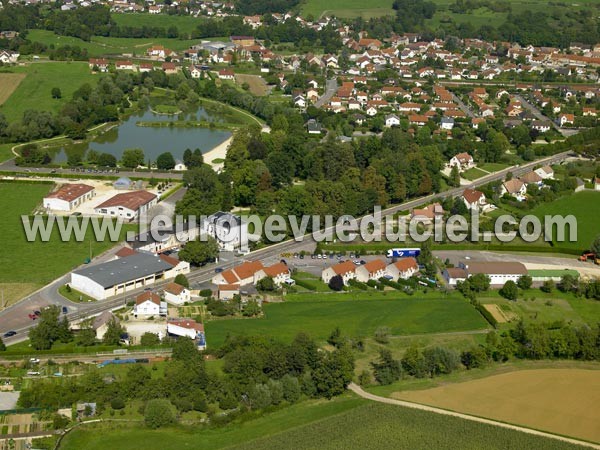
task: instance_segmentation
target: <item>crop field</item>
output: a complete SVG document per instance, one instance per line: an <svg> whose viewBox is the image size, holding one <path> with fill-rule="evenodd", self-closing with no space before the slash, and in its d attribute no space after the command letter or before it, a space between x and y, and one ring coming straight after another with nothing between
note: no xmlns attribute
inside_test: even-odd
<svg viewBox="0 0 600 450"><path fill-rule="evenodd" d="M600 401L600 373L596 370L572 369L542 369L517 371L462 383L450 384L427 390L396 392L391 397L407 400L480 416L591 441L600 442L600 409L596 407Z"/></svg>
<svg viewBox="0 0 600 450"><path fill-rule="evenodd" d="M448 439L448 435L461 436L461 448L476 450L482 449L576 450L580 447L545 438L533 436L492 426L400 407L374 403L346 395L332 400L307 401L265 415L256 419L212 429L177 428L150 430L139 427L115 426L104 424L81 427L68 434L60 445L59 450L70 450L74 449L99 450L107 448L130 449L200 448L204 450L229 449L279 450L284 448L296 450L321 449L352 449L410 450L419 449L454 450L457 445Z"/></svg>
<svg viewBox="0 0 600 450"><path fill-rule="evenodd" d="M265 317L258 319L227 319L207 322L204 327L213 347L221 346L228 334L268 335L283 341L291 341L298 332L303 331L319 340L325 340L336 326L341 328L343 334L352 337L361 336L365 337L372 336L378 326L389 326L393 335L403 335L483 329L487 328L487 323L469 303L457 295L450 295L445 298L440 294L410 297L401 292L366 292L342 294L289 294L285 303L265 304L264 309Z"/></svg>
<svg viewBox="0 0 600 450"><path fill-rule="evenodd" d="M593 240L600 232L598 225L600 222L600 210L597 206L600 202L600 192L589 191L585 191L563 197L551 203L541 204L532 210L531 213L541 218L546 215L574 215L577 220L577 242L555 242L556 246L579 250L583 251L587 249ZM597 207L591 207L592 204Z"/></svg>
<svg viewBox="0 0 600 450"><path fill-rule="evenodd" d="M0 106L9 98L19 85L25 76L25 74L9 73L0 73Z"/></svg>
<svg viewBox="0 0 600 450"><path fill-rule="evenodd" d="M246 74L236 74L235 76L237 84L241 86L244 83L248 83L249 87L249 91L253 94L259 96L263 96L267 94L268 89L267 85L265 81L261 76Z"/></svg>
<svg viewBox="0 0 600 450"><path fill-rule="evenodd" d="M3 251L0 255L0 288L7 282L7 292L5 292L5 301L11 302L18 299L27 294L26 289L30 292L53 280L84 262L90 251L90 239L93 256L96 256L113 246L113 242L94 242L91 227L86 235L85 242L61 242L58 231L54 231L49 242L27 242L21 220L21 215L28 215L41 203L43 196L49 192L52 184L32 183L0 183L0 209L10 214L4 214L0 220L0 232L3 244ZM122 228L122 234L131 229L133 225L127 225ZM25 283L21 290L15 288L15 283ZM16 295L12 298L7 298L8 295Z"/></svg>
<svg viewBox="0 0 600 450"><path fill-rule="evenodd" d="M12 94L0 107L0 111L4 114L9 121L19 120L27 109L43 110L56 112L71 98L73 93L83 84L87 82L92 84L97 80L97 76L91 74L87 62L48 62L46 63L34 63L24 66L20 66L10 69L13 73L25 75L25 77ZM53 99L51 95L51 89L57 86L61 91L62 99Z"/></svg>

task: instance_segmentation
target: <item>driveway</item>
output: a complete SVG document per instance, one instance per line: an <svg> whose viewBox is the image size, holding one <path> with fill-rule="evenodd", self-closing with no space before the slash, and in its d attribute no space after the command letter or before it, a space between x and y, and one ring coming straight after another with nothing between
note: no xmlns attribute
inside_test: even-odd
<svg viewBox="0 0 600 450"><path fill-rule="evenodd" d="M337 78L329 79L326 82L324 94L315 102L315 107L320 108L324 106L333 96L337 90Z"/></svg>

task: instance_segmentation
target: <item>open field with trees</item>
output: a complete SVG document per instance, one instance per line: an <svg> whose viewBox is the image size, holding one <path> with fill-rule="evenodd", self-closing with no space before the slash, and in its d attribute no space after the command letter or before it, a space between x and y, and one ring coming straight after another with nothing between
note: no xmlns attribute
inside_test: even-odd
<svg viewBox="0 0 600 450"><path fill-rule="evenodd" d="M265 317L258 319L240 319L209 321L205 326L213 347L221 346L228 334L269 335L285 341L290 341L298 331L302 330L318 340L324 341L336 326L340 328L344 336L352 337L371 336L378 326L389 326L393 335L400 335L484 329L488 324L469 303L455 294L445 297L441 294L411 297L403 293L391 291L387 292L364 292L335 295L319 294L289 294L285 303L266 304L263 306Z"/></svg>
<svg viewBox="0 0 600 450"><path fill-rule="evenodd" d="M84 242L62 242L56 229L52 233L50 242L42 242L38 239L34 242L27 242L20 215L30 215L37 206L41 204L42 199L51 189L52 183L15 183L1 182L0 187L0 207L5 213L0 221L0 232L3 237L4 248L0 258L0 265L3 269L0 273L0 287L5 283L25 283L24 288L38 288L79 265L89 256L91 243L92 254L96 256L115 245L111 242L94 242L91 226L88 231ZM122 229L121 240L126 231L133 229L133 225L125 225ZM8 298L9 302L28 294L23 290L17 298ZM11 288L9 292L20 293Z"/></svg>
<svg viewBox="0 0 600 450"><path fill-rule="evenodd" d="M600 430L597 425L600 420L600 411L596 406L600 400L600 373L596 370L570 369L542 369L540 370L523 370L460 383L450 384L426 390L405 391L393 393L391 397L407 400L520 425L586 440L600 442Z"/></svg>
<svg viewBox="0 0 600 450"><path fill-rule="evenodd" d="M587 249L593 240L598 234L599 230L598 225L600 221L600 208L596 207L590 207L590 205L598 205L600 202L600 192L588 191L584 191L560 198L552 202L541 204L532 210L531 213L541 218L546 215L563 215L561 216L574 215L577 219L577 242L556 242L556 246L577 249L583 251Z"/></svg>
<svg viewBox="0 0 600 450"><path fill-rule="evenodd" d="M73 93L84 83L93 84L98 78L91 74L87 62L50 62L46 63L34 63L24 66L10 68L10 71L16 74L25 74L25 77L12 94L0 107L0 111L6 116L7 120L12 121L20 119L24 111L29 110L47 111L55 113L71 98ZM57 99L52 97L52 90L55 86L61 90L61 98Z"/></svg>

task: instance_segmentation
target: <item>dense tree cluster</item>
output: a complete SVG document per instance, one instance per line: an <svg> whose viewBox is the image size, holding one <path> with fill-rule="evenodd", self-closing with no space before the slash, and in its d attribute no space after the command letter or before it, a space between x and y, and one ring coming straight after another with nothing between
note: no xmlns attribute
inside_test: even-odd
<svg viewBox="0 0 600 450"><path fill-rule="evenodd" d="M331 398L344 392L353 375L353 359L348 349L343 347L330 352L319 352L315 342L302 332L288 345L263 337L229 337L217 354L224 359L223 374L206 370L203 359L191 339L181 338L173 346L172 361L166 366L163 376L152 376L149 369L139 364L130 367L123 378L111 383L105 383L100 373L93 371L81 377L58 380L42 380L32 383L22 390L19 402L20 406L49 408L68 407L77 401L95 401L101 410L116 403L118 407L134 399L146 400L145 417L147 426L155 428L173 423L177 413L193 410L216 414L217 410L248 409L262 409L285 402L294 403L302 396Z"/></svg>

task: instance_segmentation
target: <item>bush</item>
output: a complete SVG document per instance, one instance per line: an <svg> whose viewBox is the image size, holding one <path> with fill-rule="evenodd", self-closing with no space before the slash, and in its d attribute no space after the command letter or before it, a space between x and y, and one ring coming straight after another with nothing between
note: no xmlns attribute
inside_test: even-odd
<svg viewBox="0 0 600 450"><path fill-rule="evenodd" d="M187 278L184 274L179 274L175 277L174 282L189 289L189 282Z"/></svg>
<svg viewBox="0 0 600 450"><path fill-rule="evenodd" d="M202 297L208 298L212 296L212 290L208 289L203 289L199 291L199 295Z"/></svg>
<svg viewBox="0 0 600 450"><path fill-rule="evenodd" d="M116 397L111 400L111 408L113 408L115 410L120 410L124 408L125 407L125 403L121 397Z"/></svg>
<svg viewBox="0 0 600 450"><path fill-rule="evenodd" d="M381 326L376 329L374 337L375 341L381 344L385 344L389 343L390 328L386 326Z"/></svg>
<svg viewBox="0 0 600 450"><path fill-rule="evenodd" d="M329 282L328 284L329 288L335 291L339 291L343 290L344 286L343 278L339 275L335 275L337 276L332 277Z"/></svg>
<svg viewBox="0 0 600 450"><path fill-rule="evenodd" d="M144 412L144 420L146 425L151 429L155 429L175 423L176 419L175 409L169 400L163 399L153 399L147 402Z"/></svg>

